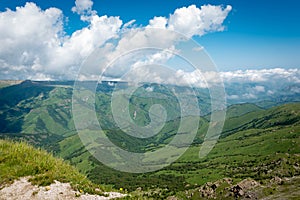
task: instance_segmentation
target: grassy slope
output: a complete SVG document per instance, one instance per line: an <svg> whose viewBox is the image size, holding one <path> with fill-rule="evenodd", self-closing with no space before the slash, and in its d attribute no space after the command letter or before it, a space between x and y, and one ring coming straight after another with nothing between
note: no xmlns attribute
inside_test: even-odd
<svg viewBox="0 0 300 200"><path fill-rule="evenodd" d="M248 113L241 116L234 117L226 119L223 130L223 137L239 131L254 128L267 128L279 126L287 126L294 123L298 122L300 120L299 113L300 107L300 103L291 103L289 104L273 107L267 110L260 110Z"/></svg>
<svg viewBox="0 0 300 200"><path fill-rule="evenodd" d="M55 181L53 180L57 180L61 182L70 182L71 186L76 190L82 190L89 193L96 193L95 188L99 188L104 189L102 186L94 184L83 175L79 173L76 168L68 164L61 159L55 158L50 154L45 151L40 149L36 149L32 146L24 142L15 142L4 140L0 140L0 182L0 186L4 184L12 181L20 177L31 176L30 180L33 184L44 185L49 185Z"/></svg>
<svg viewBox="0 0 300 200"><path fill-rule="evenodd" d="M0 98L1 107L0 112L0 126L1 138L9 137L10 138L20 138L28 141L36 146L40 146L50 151L58 152L59 148L57 142L68 136L72 135L76 133L71 115L71 99L72 89L66 86L55 87L48 85L44 85L40 83L30 82L27 81L20 84L7 87L0 90L1 97Z"/></svg>
<svg viewBox="0 0 300 200"><path fill-rule="evenodd" d="M238 117L246 114L251 112L258 111L264 110L258 106L254 104L248 103L244 103L242 104L237 104L229 106L226 111L226 117L229 118Z"/></svg>
<svg viewBox="0 0 300 200"><path fill-rule="evenodd" d="M49 92L49 98L43 101L39 107L35 107L26 115L24 120L25 122L22 128L22 133L48 133L50 134L59 133L63 135L69 134L72 124L70 109L71 111L71 104L68 93L69 93L68 89L62 88L56 88Z"/></svg>
<svg viewBox="0 0 300 200"><path fill-rule="evenodd" d="M202 184L208 181L213 181L227 176L239 179L250 177L257 179L263 179L271 177L275 175L286 176L291 176L295 174L299 174L299 170L294 169L293 165L299 162L299 155L300 151L299 147L300 143L299 135L300 129L300 125L282 128L258 129L251 129L231 135L224 139L220 139L214 148L204 160L197 159L199 150L199 147L191 147L187 153L176 163L169 168L176 170L181 166L187 164L186 171L193 171L187 176L190 183L198 183ZM277 166L271 164L271 162L285 158L285 163ZM271 168L273 167L276 169L271 173L265 174L264 165ZM279 171L281 167L284 171ZM288 160L289 164L286 161Z"/></svg>

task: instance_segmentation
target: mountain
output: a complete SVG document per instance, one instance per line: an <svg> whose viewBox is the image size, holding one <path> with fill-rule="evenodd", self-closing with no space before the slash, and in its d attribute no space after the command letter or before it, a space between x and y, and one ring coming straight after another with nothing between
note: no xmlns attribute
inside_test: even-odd
<svg viewBox="0 0 300 200"><path fill-rule="evenodd" d="M99 184L112 185L116 188L125 188L138 198L142 197L163 199L169 196L176 196L184 199L193 193L201 196L212 190L215 198L223 198L227 195L235 195L230 190L240 182L249 178L261 185L253 189L253 194L260 198L271 195L276 195L285 188L293 184L299 185L299 179L291 177L299 177L300 149L300 123L300 103L296 103L298 96L288 94L285 99L283 91L280 98L271 99L262 94L262 98L253 99L247 103L233 104L239 100L231 100L226 112L226 118L223 130L220 138L210 153L203 159L199 159L199 151L203 142L210 120L210 107L208 91L200 88L196 89L197 98L201 107L202 116L199 116L199 128L193 143L183 155L169 166L151 173L134 174L117 171L107 167L92 156L83 145L76 131L72 117L72 81L60 82L50 82L25 81L17 84L7 84L0 89L0 137L18 140L25 140L34 145L43 148L68 161L93 182ZM129 113L138 125L144 126L150 122L148 111L152 105L160 104L165 108L168 115L167 121L161 131L156 135L146 139L136 138L126 134L118 128L111 112L111 97L115 87L111 83L105 82L98 85L96 89L96 99L95 106L98 120L105 133L113 143L125 150L133 152L142 152L155 150L168 144L176 135L180 120L180 105L169 88L182 92L187 98L191 93L190 88L172 86L148 85L139 88L129 99ZM283 184L273 184L275 178L283 180ZM151 88L146 99L142 94ZM226 89L233 92L237 85ZM247 85L238 85L240 89L249 87ZM217 190L211 189L213 184L217 185ZM223 179L230 178L230 184ZM127 87L126 83L122 83L122 87ZM289 192L293 194L297 188Z"/></svg>

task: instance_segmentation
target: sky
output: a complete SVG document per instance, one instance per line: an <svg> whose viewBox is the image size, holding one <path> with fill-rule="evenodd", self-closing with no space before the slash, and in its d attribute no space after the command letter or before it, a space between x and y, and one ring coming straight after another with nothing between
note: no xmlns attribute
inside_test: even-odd
<svg viewBox="0 0 300 200"><path fill-rule="evenodd" d="M81 62L99 45L105 45L111 39L116 37L122 29L133 29L149 26L163 26L163 28L181 32L202 45L215 63L220 71L233 71L262 70L276 68L280 68L287 71L292 68L297 69L297 74L300 67L300 2L292 0L279 0L275 1L263 0L179 0L175 1L167 0L137 1L97 0L78 0L74 1L48 0L32 0L30 4L25 0L14 1L8 0L0 0L0 7L0 61L1 79L18 79L22 78L43 79L70 79L72 73L77 70Z"/></svg>

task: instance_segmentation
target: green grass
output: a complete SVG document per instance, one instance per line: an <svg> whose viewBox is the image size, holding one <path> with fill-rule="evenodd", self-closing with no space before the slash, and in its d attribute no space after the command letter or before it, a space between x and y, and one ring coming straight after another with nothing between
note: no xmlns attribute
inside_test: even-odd
<svg viewBox="0 0 300 200"><path fill-rule="evenodd" d="M88 160L91 155L83 146L81 141L78 135L73 135L63 140L59 143L61 151L58 155L58 156L68 160L78 168L80 172L85 173L85 175L89 171L93 169L93 163Z"/></svg>
<svg viewBox="0 0 300 200"><path fill-rule="evenodd" d="M243 104L238 104L229 106L226 111L226 116L227 118L238 117L246 114L251 112L258 111L264 110L258 106L254 104L249 103L245 103Z"/></svg>
<svg viewBox="0 0 300 200"><path fill-rule="evenodd" d="M297 126L285 127L276 130L270 129L265 130L254 129L243 131L233 134L226 138L220 139L214 148L206 158L201 160L197 158L200 148L199 146L191 147L183 156L164 171L165 174L171 171L183 174L188 183L201 185L207 182L215 181L227 177L231 177L235 182L250 177L258 181L262 180L264 181L276 176L283 177L299 176L300 172L299 168L295 168L300 161L299 152L300 154L300 127L296 125Z"/></svg>
<svg viewBox="0 0 300 200"><path fill-rule="evenodd" d="M108 188L93 183L89 180L84 175L80 174L76 168L68 164L61 159L55 158L50 154L43 150L34 148L33 146L29 145L25 142L16 142L5 140L0 140L0 185L12 182L12 181L21 177L30 176L30 180L33 184L45 186L45 185L49 185L56 180L62 182L69 182L74 190L82 190L88 193L99 194L103 194L94 190L99 187L102 191Z"/></svg>

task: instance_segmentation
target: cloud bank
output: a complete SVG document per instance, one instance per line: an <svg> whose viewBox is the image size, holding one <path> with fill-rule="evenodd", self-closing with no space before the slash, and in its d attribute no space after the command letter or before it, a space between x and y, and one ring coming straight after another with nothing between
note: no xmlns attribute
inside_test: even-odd
<svg viewBox="0 0 300 200"><path fill-rule="evenodd" d="M223 72L222 71L221 76L225 82L268 82L273 81L271 82L276 82L279 80L284 80L284 82L296 83L300 83L300 70L298 69L291 69L275 68L273 69L249 70L245 70L245 71L240 70L228 72Z"/></svg>
<svg viewBox="0 0 300 200"><path fill-rule="evenodd" d="M227 99L240 102L247 102L250 100L260 99L264 97L266 99L270 98L271 99L281 98L280 95L290 96L293 95L300 95L300 69L288 69L276 68L274 69L250 70L241 71L241 70L229 72L221 72L220 74L224 81L227 91Z"/></svg>

